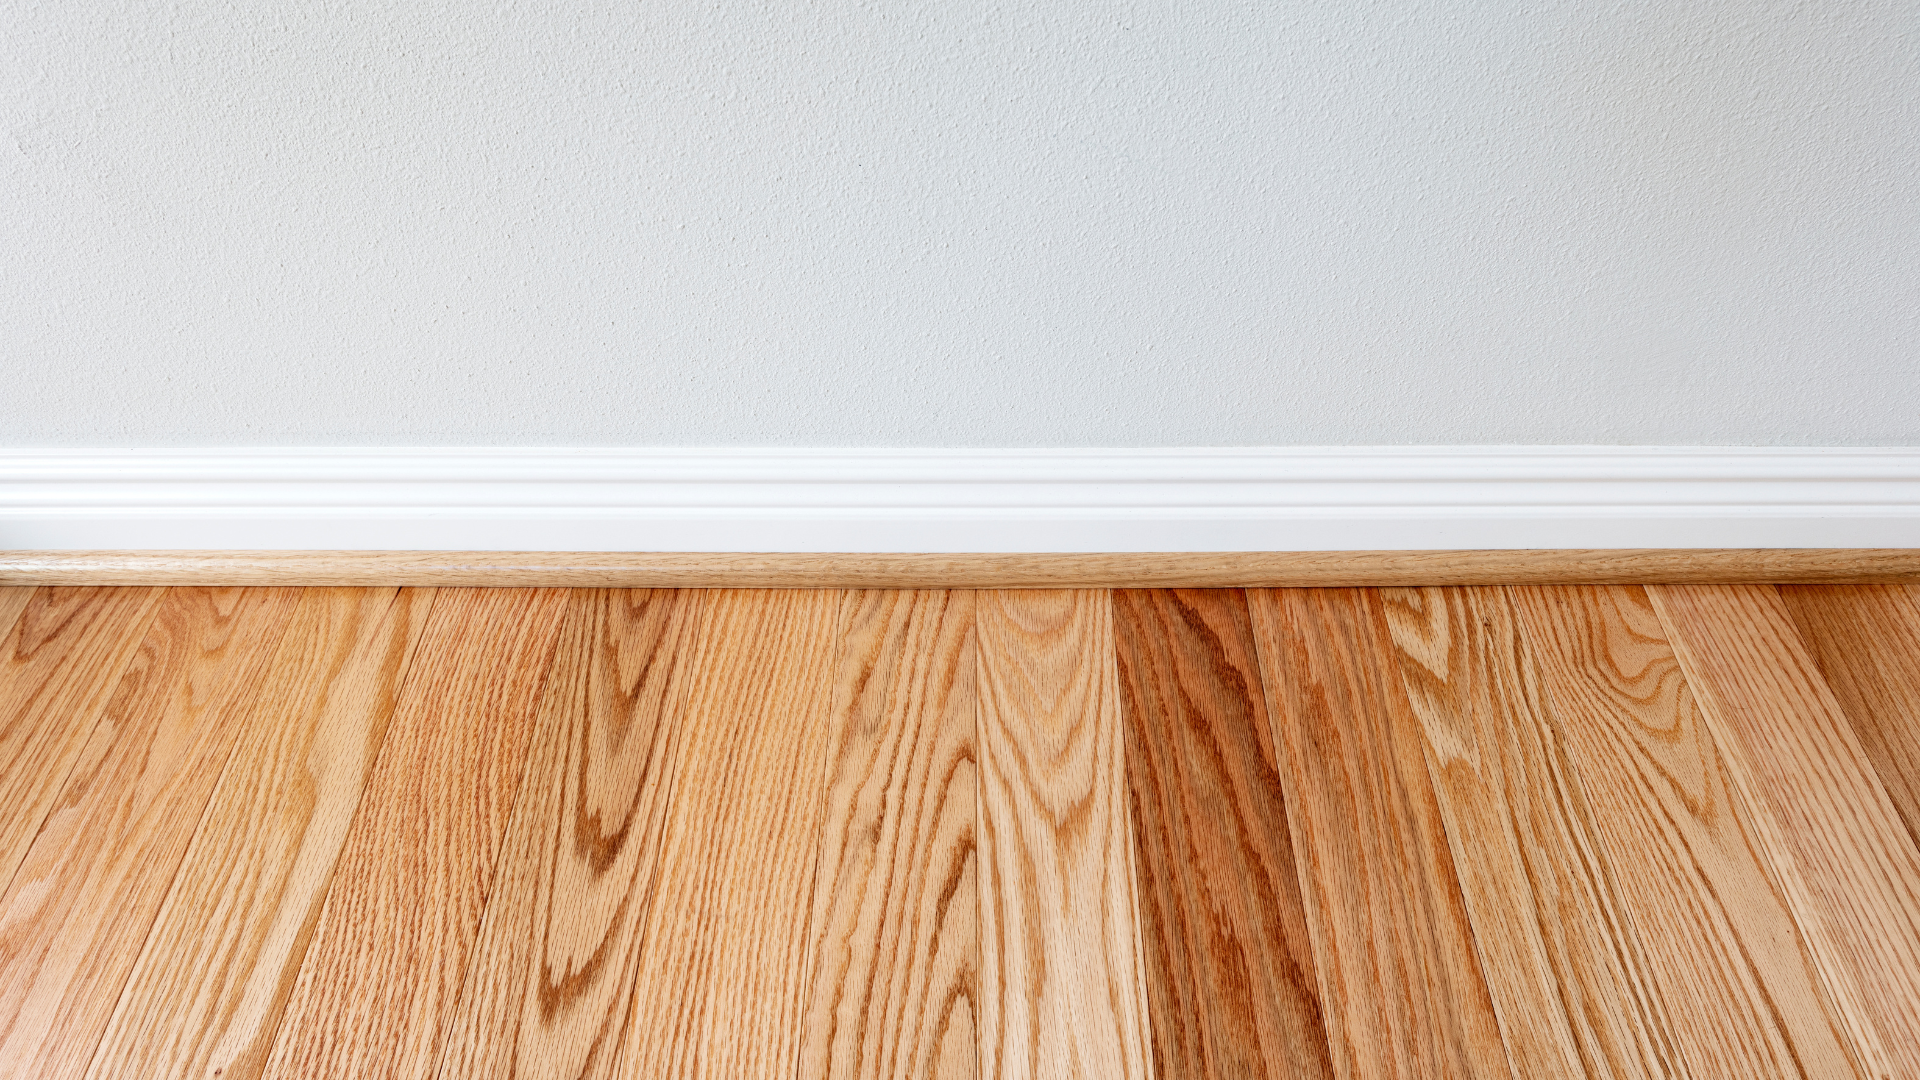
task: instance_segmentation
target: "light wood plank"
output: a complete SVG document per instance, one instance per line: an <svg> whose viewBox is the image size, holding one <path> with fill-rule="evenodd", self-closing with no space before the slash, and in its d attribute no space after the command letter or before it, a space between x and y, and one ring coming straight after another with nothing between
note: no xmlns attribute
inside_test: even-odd
<svg viewBox="0 0 1920 1080"><path fill-rule="evenodd" d="M627 1077L775 1077L791 1075L797 1066L811 975L808 926L822 824L834 661L844 595L836 592L725 591L711 595L688 677L689 698L678 749L674 793L617 1073Z"/></svg>
<svg viewBox="0 0 1920 1080"><path fill-rule="evenodd" d="M981 593L978 604L980 725L981 931L980 1071L991 1078L1068 1077L1130 1078L1151 1076L1150 1042L1125 785L1125 761L1113 643L1111 596L1104 591Z"/></svg>
<svg viewBox="0 0 1920 1080"><path fill-rule="evenodd" d="M1424 737L1425 754L1494 1006L1515 1072L1524 1077L1662 1077L1674 1074L1668 1025L1617 894L1614 872L1597 840L1580 780L1552 720L1537 670L1500 589L1384 590L1380 597L1397 654L1399 675Z"/></svg>
<svg viewBox="0 0 1920 1080"><path fill-rule="evenodd" d="M1600 838L1621 871L1616 881L1668 1013L1678 1055L1692 1077L1843 1077L1855 1075L1841 1031L1823 996L1813 959L1780 891L1771 879L1749 816L1732 789L1729 765L1702 717L1666 634L1643 588L1617 587L1519 587L1508 591L1541 670L1568 750L1579 770Z"/></svg>
<svg viewBox="0 0 1920 1080"><path fill-rule="evenodd" d="M1787 586L1779 590L1796 627L1834 693L1910 835L1920 840L1920 586Z"/></svg>
<svg viewBox="0 0 1920 1080"><path fill-rule="evenodd" d="M1256 591L1248 596L1276 742L1280 749L1292 832L1337 1074L1346 1077L1502 1077L1511 1072L1485 980L1474 952L1468 918L1423 752L1421 728L1393 671L1388 631L1371 595L1357 590Z"/></svg>
<svg viewBox="0 0 1920 1080"><path fill-rule="evenodd" d="M642 946L640 933L649 909L663 828L673 791L674 747L686 704L688 657L696 640L703 600L698 591L579 590L573 595L514 813L458 1011L438 1072L449 1080L486 1077L607 1076L619 1045Z"/></svg>
<svg viewBox="0 0 1920 1080"><path fill-rule="evenodd" d="M815 958L800 1074L820 1078L916 1077L975 1080L979 954L978 950L977 785L974 595L968 592L871 591L855 595L837 665L832 740L828 753L827 808L811 929Z"/></svg>
<svg viewBox="0 0 1920 1080"><path fill-rule="evenodd" d="M1794 625L1777 591L1770 586L1656 586L1649 591L1716 740L1725 753L1734 787L1752 814L1763 851L1812 950L1823 984L1858 1057L1871 1075L1920 1075L1920 855Z"/></svg>
<svg viewBox="0 0 1920 1080"><path fill-rule="evenodd" d="M522 590L448 590L436 596L382 747L343 846L326 899L263 1074L272 1077L428 1076L456 1001L521 775L533 722L565 611L565 592Z"/></svg>
<svg viewBox="0 0 1920 1080"><path fill-rule="evenodd" d="M413 590L308 589L301 598L263 680L250 691L254 704L88 1072L96 1078L216 1076L232 1080L256 1076L262 1067L326 893L339 852L385 733L411 648L421 637L432 593Z"/></svg>
<svg viewBox="0 0 1920 1080"><path fill-rule="evenodd" d="M1206 1078L1333 1077L1333 1068L1282 789L1245 597L1239 590L1124 590L1113 594L1118 681L1126 735L1126 755L1155 1069L1161 1076Z"/></svg>
<svg viewBox="0 0 1920 1080"><path fill-rule="evenodd" d="M0 895L10 885L111 695L147 633L165 590L140 588L47 588L37 590L0 647Z"/></svg>
<svg viewBox="0 0 1920 1080"><path fill-rule="evenodd" d="M1920 549L1676 549L1015 553L899 553L264 551L0 551L0 584L165 584L498 587L1048 589L1124 587L1310 587L1689 582L1920 583Z"/></svg>
<svg viewBox="0 0 1920 1080"><path fill-rule="evenodd" d="M0 640L10 634L17 620L35 593L35 588L31 586L0 587Z"/></svg>
<svg viewBox="0 0 1920 1080"><path fill-rule="evenodd" d="M251 693L265 672L299 591L174 589L164 598L151 627L83 749L57 801L0 903L0 1076L80 1076L87 1067L239 733L259 705Z"/></svg>

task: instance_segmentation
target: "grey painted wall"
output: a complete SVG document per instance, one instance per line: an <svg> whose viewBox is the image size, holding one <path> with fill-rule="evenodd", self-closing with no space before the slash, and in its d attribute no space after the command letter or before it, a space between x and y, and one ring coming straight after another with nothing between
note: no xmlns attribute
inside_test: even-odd
<svg viewBox="0 0 1920 1080"><path fill-rule="evenodd" d="M1127 0L393 2L0 2L0 445L160 444L1107 445L1422 443L1920 444L1920 9L1908 0L1154 2Z"/></svg>

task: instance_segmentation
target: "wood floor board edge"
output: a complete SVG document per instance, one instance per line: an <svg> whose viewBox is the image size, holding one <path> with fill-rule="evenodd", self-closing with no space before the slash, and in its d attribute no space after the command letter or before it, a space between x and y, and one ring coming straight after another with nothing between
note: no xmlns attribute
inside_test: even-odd
<svg viewBox="0 0 1920 1080"><path fill-rule="evenodd" d="M1746 548L1742 549L1600 549L1088 553L823 553L114 550L110 551L0 551L0 585L270 585L353 586L848 588L1356 587L1385 586L1675 584L1920 584L1920 548Z"/></svg>

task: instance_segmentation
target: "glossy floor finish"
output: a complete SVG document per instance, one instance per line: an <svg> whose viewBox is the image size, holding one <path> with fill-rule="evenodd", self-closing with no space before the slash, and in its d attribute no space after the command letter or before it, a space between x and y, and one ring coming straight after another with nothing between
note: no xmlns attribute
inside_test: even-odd
<svg viewBox="0 0 1920 1080"><path fill-rule="evenodd" d="M0 1075L11 1077L1788 1077L1920 1076L1920 586L1670 586L1018 591L39 588L0 592Z"/></svg>

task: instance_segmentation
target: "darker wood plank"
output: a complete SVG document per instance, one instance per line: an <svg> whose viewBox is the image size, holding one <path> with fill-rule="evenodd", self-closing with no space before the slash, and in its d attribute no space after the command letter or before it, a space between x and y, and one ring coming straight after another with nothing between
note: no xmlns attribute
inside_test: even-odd
<svg viewBox="0 0 1920 1080"><path fill-rule="evenodd" d="M169 589L150 627L0 904L0 1076L77 1077L87 1068L237 738L258 706L251 693L268 665L299 589Z"/></svg>
<svg viewBox="0 0 1920 1080"><path fill-rule="evenodd" d="M516 805L459 1007L437 1072L449 1080L543 1074L582 1077L608 1075L619 1044L639 959L673 784L675 746L686 703L685 675L700 621L704 595L698 591L575 590L545 694L526 776Z"/></svg>
<svg viewBox="0 0 1920 1080"><path fill-rule="evenodd" d="M1280 749L1290 822L1335 1065L1341 1075L1357 1077L1504 1077L1512 1074L1485 978L1474 950L1468 914L1424 757L1420 728L1392 666L1393 647L1376 600L1365 590L1256 590L1249 599L1276 745Z"/></svg>
<svg viewBox="0 0 1920 1080"><path fill-rule="evenodd" d="M1127 742L1127 772L1155 1073L1162 1078L1332 1077L1334 1073L1287 819L1284 789L1271 733L1245 596L1240 590L1116 590L1113 601L1120 701Z"/></svg>
<svg viewBox="0 0 1920 1080"><path fill-rule="evenodd" d="M1920 843L1920 586L1862 585L1854 586L1783 586L1779 590L1794 624L1842 708L1911 837Z"/></svg>
<svg viewBox="0 0 1920 1080"><path fill-rule="evenodd" d="M458 996L522 772L533 722L567 604L566 593L556 590L444 590L437 596L358 812L352 821L327 897L263 1074L274 1077L416 1077L429 1075Z"/></svg>
<svg viewBox="0 0 1920 1080"><path fill-rule="evenodd" d="M800 1067L803 1077L879 1079L899 1076L971 1080L977 1075L978 910L975 596L969 592L871 591L854 594L838 658L822 844L812 917L813 977Z"/></svg>

